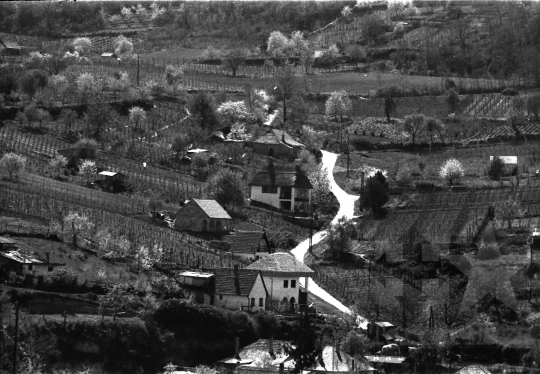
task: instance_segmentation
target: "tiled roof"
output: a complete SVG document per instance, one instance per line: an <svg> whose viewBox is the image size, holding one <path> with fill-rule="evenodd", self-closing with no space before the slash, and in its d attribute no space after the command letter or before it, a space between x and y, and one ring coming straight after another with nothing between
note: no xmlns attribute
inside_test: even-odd
<svg viewBox="0 0 540 374"><path fill-rule="evenodd" d="M296 165L278 165L275 164L266 166L266 168L256 173L248 185L263 186L292 187L308 189L312 189L313 186L305 173Z"/></svg>
<svg viewBox="0 0 540 374"><path fill-rule="evenodd" d="M304 144L300 143L296 141L288 134L283 130L275 129L271 129L271 130L255 139L251 141L252 143L267 144L281 144L286 146L290 148L293 147L304 147Z"/></svg>
<svg viewBox="0 0 540 374"><path fill-rule="evenodd" d="M234 269L230 268L214 269L215 279L215 294L231 295L244 296L248 296L252 289L259 273L259 270L251 270L242 268L238 269L238 278L235 278L234 273Z"/></svg>
<svg viewBox="0 0 540 374"><path fill-rule="evenodd" d="M265 232L247 231L237 231L232 235L228 235L225 239L230 245L230 251L234 253L252 253L258 250L261 240L267 240Z"/></svg>
<svg viewBox="0 0 540 374"><path fill-rule="evenodd" d="M274 253L262 258L246 267L246 269L260 270L263 275L295 275L300 277L313 275L314 271L296 259L293 255L286 253Z"/></svg>
<svg viewBox="0 0 540 374"><path fill-rule="evenodd" d="M210 200L192 199L208 216L209 218L220 219L231 219L227 212L221 207L221 205L214 200Z"/></svg>

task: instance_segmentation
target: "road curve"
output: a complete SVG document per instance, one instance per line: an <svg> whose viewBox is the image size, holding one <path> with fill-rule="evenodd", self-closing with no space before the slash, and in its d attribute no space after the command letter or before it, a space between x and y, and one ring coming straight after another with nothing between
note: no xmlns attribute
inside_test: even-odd
<svg viewBox="0 0 540 374"><path fill-rule="evenodd" d="M322 150L323 154L322 162L327 171L331 190L339 202L340 206L338 213L331 223L336 223L338 219L344 216L348 219L352 219L354 214L354 203L360 196L349 195L338 186L335 181L332 172L338 156L339 155ZM315 283L310 277L308 287L309 292L324 300L346 314L352 315L351 310ZM303 263L305 255L309 248L309 237L291 251L291 252L297 259ZM313 235L313 245L319 242L326 237L328 231L324 230ZM300 286L305 287L305 278L300 278Z"/></svg>

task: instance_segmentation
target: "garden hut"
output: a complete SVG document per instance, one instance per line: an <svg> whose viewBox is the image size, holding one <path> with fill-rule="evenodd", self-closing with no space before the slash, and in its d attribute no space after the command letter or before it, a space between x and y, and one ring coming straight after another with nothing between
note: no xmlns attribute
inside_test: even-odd
<svg viewBox="0 0 540 374"><path fill-rule="evenodd" d="M125 181L126 177L124 174L117 172L107 171L103 171L98 173L99 177L99 184L104 188L112 192L117 191L121 189Z"/></svg>
<svg viewBox="0 0 540 374"><path fill-rule="evenodd" d="M1 55L12 56L19 56L21 53L21 48L17 42L15 41L0 40L0 53Z"/></svg>
<svg viewBox="0 0 540 374"><path fill-rule="evenodd" d="M104 60L110 60L121 61L121 59L113 52L106 52L101 54L101 59Z"/></svg>

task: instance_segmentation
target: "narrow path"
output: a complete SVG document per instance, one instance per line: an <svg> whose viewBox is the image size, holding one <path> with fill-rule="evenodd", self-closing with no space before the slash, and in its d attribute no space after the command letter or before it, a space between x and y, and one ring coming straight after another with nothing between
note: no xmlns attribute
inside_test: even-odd
<svg viewBox="0 0 540 374"><path fill-rule="evenodd" d="M331 190L338 200L340 205L340 208L332 223L336 223L338 219L344 216L348 219L354 218L354 203L360 196L349 195L338 186L335 181L332 172L338 155L330 152L323 151L323 156L322 163L327 169ZM309 283L308 288L309 292L324 300L346 314L352 315L351 310L315 283L313 279L309 278ZM303 263L305 255L309 248L309 238L302 242L295 248L291 252L297 259ZM328 231L321 231L313 235L313 245L318 243L326 237ZM300 286L304 287L305 279L300 277Z"/></svg>

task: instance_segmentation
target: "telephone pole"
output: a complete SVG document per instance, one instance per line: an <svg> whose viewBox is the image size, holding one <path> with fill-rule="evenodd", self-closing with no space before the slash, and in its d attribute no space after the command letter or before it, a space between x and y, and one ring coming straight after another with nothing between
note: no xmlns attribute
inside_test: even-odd
<svg viewBox="0 0 540 374"><path fill-rule="evenodd" d="M140 63L140 56L141 55L137 54L137 86L139 86L139 79Z"/></svg>
<svg viewBox="0 0 540 374"><path fill-rule="evenodd" d="M16 359L17 361L17 355L18 337L18 333L19 313L19 301L15 302L16 313L15 318L15 327L14 338L13 357L12 359L13 363L12 370L12 374L16 374L17 370Z"/></svg>

